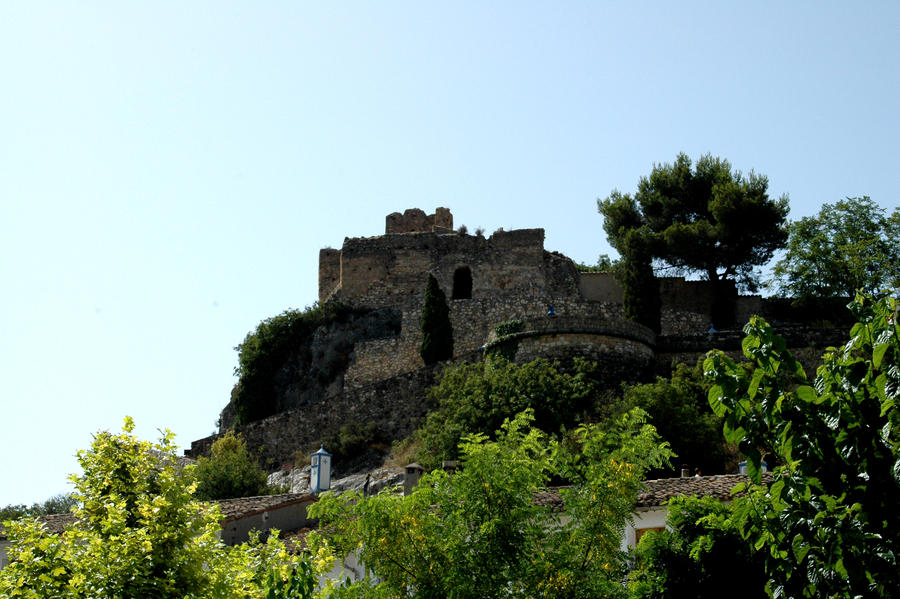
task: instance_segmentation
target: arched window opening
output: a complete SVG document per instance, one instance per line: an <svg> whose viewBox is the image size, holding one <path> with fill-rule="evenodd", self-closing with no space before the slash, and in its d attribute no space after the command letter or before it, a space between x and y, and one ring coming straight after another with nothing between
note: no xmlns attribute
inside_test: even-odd
<svg viewBox="0 0 900 599"><path fill-rule="evenodd" d="M454 273L453 284L452 299L471 299L472 295L472 276L470 268L467 265L456 269Z"/></svg>

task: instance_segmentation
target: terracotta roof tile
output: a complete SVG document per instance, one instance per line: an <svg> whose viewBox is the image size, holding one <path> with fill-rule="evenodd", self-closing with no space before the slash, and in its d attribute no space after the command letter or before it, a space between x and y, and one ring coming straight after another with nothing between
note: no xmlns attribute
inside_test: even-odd
<svg viewBox="0 0 900 599"><path fill-rule="evenodd" d="M644 481L645 490L638 494L636 507L645 507L658 506L675 496L706 496L724 500L733 498L731 491L737 484L750 482L749 476L740 474L722 475L660 479ZM764 484L770 484L772 480L772 473L765 473L762 480Z"/></svg>
<svg viewBox="0 0 900 599"><path fill-rule="evenodd" d="M290 493L275 495L237 498L218 501L224 520L229 521L266 511L274 508L287 506L291 504L316 501L316 496L308 493Z"/></svg>

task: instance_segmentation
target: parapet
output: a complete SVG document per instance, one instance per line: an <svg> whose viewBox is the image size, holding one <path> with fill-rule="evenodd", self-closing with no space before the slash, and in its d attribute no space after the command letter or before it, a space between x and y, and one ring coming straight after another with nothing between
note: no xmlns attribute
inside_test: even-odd
<svg viewBox="0 0 900 599"><path fill-rule="evenodd" d="M405 233L428 232L443 232L448 233L453 231L453 218L449 209L438 206L434 214L428 215L422 210L415 208L405 210L403 214L395 212L386 216L385 235Z"/></svg>

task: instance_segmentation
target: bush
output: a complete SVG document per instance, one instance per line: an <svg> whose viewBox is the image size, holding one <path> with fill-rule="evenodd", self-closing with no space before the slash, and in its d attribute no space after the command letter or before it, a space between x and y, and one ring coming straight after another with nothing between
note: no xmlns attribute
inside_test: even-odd
<svg viewBox="0 0 900 599"><path fill-rule="evenodd" d="M428 390L428 397L439 406L427 416L425 423L416 433L422 441L424 449L418 460L425 466L439 465L442 460L455 459L458 455L458 443L464 435L471 432L490 434L499 429L505 420L528 408L534 409L535 425L545 432L556 434L564 426L569 427L578 421L580 415L591 408L599 388L593 363L576 359L574 373L561 372L557 363L541 359L522 365L515 364L497 356L487 356L483 363L463 364L445 369L441 374L437 385Z"/></svg>
<svg viewBox="0 0 900 599"><path fill-rule="evenodd" d="M211 448L209 457L200 457L195 471L198 483L196 494L198 499L209 500L254 496L269 494L270 490L267 484L267 475L251 456L243 440L229 430L225 435L214 442Z"/></svg>

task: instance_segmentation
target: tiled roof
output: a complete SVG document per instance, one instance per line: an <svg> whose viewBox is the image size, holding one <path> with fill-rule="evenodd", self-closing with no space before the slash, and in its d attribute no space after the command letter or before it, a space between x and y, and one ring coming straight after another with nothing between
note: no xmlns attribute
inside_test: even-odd
<svg viewBox="0 0 900 599"><path fill-rule="evenodd" d="M635 507L649 507L661 505L672 498L681 495L690 496L713 497L720 500L727 500L733 497L731 491L737 484L742 482L746 483L750 480L748 475L733 474L723 475L675 478L648 480L644 481L644 489L638 495ZM562 487L552 487L534 493L534 501L536 505L551 508L555 511L563 510L563 501L559 491ZM763 484L770 484L772 480L772 473L765 473L762 480Z"/></svg>
<svg viewBox="0 0 900 599"><path fill-rule="evenodd" d="M741 474L703 476L649 480L644 481L645 490L638 494L636 507L645 507L658 506L670 499L677 496L706 496L724 500L733 498L732 490L737 484L750 482L749 476ZM770 484L772 480L772 473L765 473L762 480L763 484Z"/></svg>
<svg viewBox="0 0 900 599"><path fill-rule="evenodd" d="M250 497L220 500L218 502L225 522L264 512L275 508L284 507L296 503L311 502L316 500L316 496L308 493L290 493L275 495Z"/></svg>
<svg viewBox="0 0 900 599"><path fill-rule="evenodd" d="M220 507L225 522L260 513L272 509L309 501L316 501L316 496L306 493L304 494L286 494L229 499L216 501ZM76 521L74 514L41 515L40 519L52 534L59 534L68 526ZM5 528L0 524L0 540L7 540Z"/></svg>

